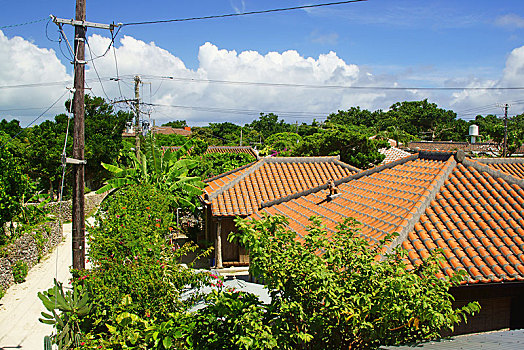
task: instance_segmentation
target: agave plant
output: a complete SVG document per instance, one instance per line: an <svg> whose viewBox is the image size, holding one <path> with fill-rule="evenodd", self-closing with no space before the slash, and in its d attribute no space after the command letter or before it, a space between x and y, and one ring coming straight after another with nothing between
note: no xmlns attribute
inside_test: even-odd
<svg viewBox="0 0 524 350"><path fill-rule="evenodd" d="M80 286L75 286L73 291L64 292L62 284L55 279L53 287L46 291L38 293L38 296L46 308L51 314L44 312L41 313L44 318L38 318L40 322L51 325L55 328L57 333L54 337L54 342L58 345L58 349L68 349L79 346L79 341L80 327L79 323L81 318L87 315L91 309L87 292ZM49 344L49 339L45 342Z"/></svg>
<svg viewBox="0 0 524 350"><path fill-rule="evenodd" d="M186 144L176 151L168 149L164 151L160 150L152 141L150 144L150 151L147 156L140 152L140 159L135 155L134 151L129 150L127 156L130 161L131 166L126 168L120 167L113 165L102 163L103 167L113 174L113 178L107 181L107 184L98 190L97 193L101 193L111 189L120 188L127 185L142 183L149 183L172 196L176 206L188 208L194 211L195 207L194 197L202 193L202 189L205 185L198 176L188 176L189 171L199 165L196 160L188 158L193 143L190 139Z"/></svg>

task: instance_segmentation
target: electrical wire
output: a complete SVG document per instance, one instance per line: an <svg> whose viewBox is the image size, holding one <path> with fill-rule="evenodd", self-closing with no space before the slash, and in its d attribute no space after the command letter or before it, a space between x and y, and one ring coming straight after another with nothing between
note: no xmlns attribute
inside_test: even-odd
<svg viewBox="0 0 524 350"><path fill-rule="evenodd" d="M112 31L111 34L111 40L107 48L103 54L95 57L91 57L87 62L91 62L92 61L103 57L108 53L112 46L114 46L114 42L116 38L116 37L121 29L121 27L120 26L114 35ZM87 43L87 38L86 41Z"/></svg>
<svg viewBox="0 0 524 350"><path fill-rule="evenodd" d="M296 87L320 89L343 89L366 90L448 90L452 91L457 90L524 90L524 87L412 87L400 87L396 86L392 87L386 86L359 86L337 85L321 85L305 84L287 83L265 82L240 81L208 79L184 78L179 78L168 76L152 76L145 75L145 79L163 79L175 81L193 82L214 83L238 85L268 86L275 87Z"/></svg>
<svg viewBox="0 0 524 350"><path fill-rule="evenodd" d="M58 43L61 41L59 40L54 40L49 37L48 32L48 28L49 24L52 20L50 17L46 24L45 33L46 36L48 40L52 42L56 42Z"/></svg>
<svg viewBox="0 0 524 350"><path fill-rule="evenodd" d="M30 127L31 126L37 121L46 113L58 103L62 98L64 96L67 94L68 90L66 90L57 100L36 118L24 128L21 130L16 134L9 140L4 143L0 148L3 148L8 144L14 139L20 135L25 129Z"/></svg>
<svg viewBox="0 0 524 350"><path fill-rule="evenodd" d="M209 107L193 106L175 105L171 105L150 103L146 103L142 102L141 105L182 109L199 111L204 112L226 113L231 114L254 114L258 115L262 112L260 110L242 109L227 108ZM271 112L279 115L283 117L288 117L293 116L297 118L305 119L309 119L314 117L321 118L327 118L325 117L317 117L320 115L328 115L331 113L317 112L288 111L273 111Z"/></svg>
<svg viewBox="0 0 524 350"><path fill-rule="evenodd" d="M7 112L16 111L33 110L41 110L47 107L29 107L25 108L18 108L4 109L0 109L0 112ZM54 107L51 109L63 108L60 106L56 106L58 107Z"/></svg>
<svg viewBox="0 0 524 350"><path fill-rule="evenodd" d="M265 10L236 13L225 14L219 15L214 15L198 17L194 17L174 19L160 20L137 22L133 22L123 23L122 26L129 26L150 24L154 24L176 22L180 22L212 19L243 16L258 14L264 14L278 12L289 11L301 9L317 8L322 7L338 5L354 3L368 1L366 0L349 0L347 1L342 1L309 5L305 5L292 7L272 9Z"/></svg>
<svg viewBox="0 0 524 350"><path fill-rule="evenodd" d="M239 85L269 86L274 87L296 87L316 89L333 89L366 90L448 90L452 91L457 90L524 90L524 86L512 87L425 87L399 87L377 86L359 86L337 85L322 85L304 84L286 83L264 82L237 81L229 80L202 79L188 78L177 78L169 76L142 75L145 79L152 80L158 79L165 80L191 82L213 83ZM0 89L46 86L57 85L61 85L68 82L60 82L38 83L14 85L0 86ZM115 51L115 65L117 78L111 77L102 77L101 79L113 80L120 81L125 78L130 78L129 74L120 76L118 70L118 64Z"/></svg>
<svg viewBox="0 0 524 350"><path fill-rule="evenodd" d="M68 139L69 132L69 128L71 117L71 108L73 103L70 103L68 109L68 117L65 137L64 144L61 161L63 170L62 171L62 176L60 189L59 196L59 210L58 215L59 223L60 227L63 227L62 211L63 191L65 181L66 167L66 151ZM57 279L58 271L58 249L56 249L55 270L55 279ZM73 101L73 95L70 100ZM55 302L56 305L56 299Z"/></svg>
<svg viewBox="0 0 524 350"><path fill-rule="evenodd" d="M103 92L108 101L111 101L105 90L105 89L99 74L96 68L96 66L94 60L90 60L91 63L97 76L99 82ZM90 46L89 42L86 38L86 42L90 55L90 57L93 57L93 53ZM105 52L107 53L109 49L108 47L108 50ZM102 57L101 55L100 57Z"/></svg>
<svg viewBox="0 0 524 350"><path fill-rule="evenodd" d="M116 73L117 78L116 79L118 86L118 87L120 94L120 99L123 99L123 96L120 84L121 77L120 79L119 74L118 65L116 51L114 44L112 47L113 49L113 53L115 65Z"/></svg>
<svg viewBox="0 0 524 350"><path fill-rule="evenodd" d="M28 22L18 24L10 25L0 26L0 29L3 29L17 27L23 26L36 23L42 22L48 19L50 17L46 17L44 18Z"/></svg>

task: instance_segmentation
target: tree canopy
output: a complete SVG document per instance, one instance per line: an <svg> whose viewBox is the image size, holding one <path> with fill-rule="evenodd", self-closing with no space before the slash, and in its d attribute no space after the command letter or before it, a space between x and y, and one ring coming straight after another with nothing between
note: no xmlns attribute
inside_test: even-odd
<svg viewBox="0 0 524 350"><path fill-rule="evenodd" d="M324 129L320 129L317 133L304 137L302 142L297 145L291 153L296 156L319 156L340 155L340 160L360 168L367 168L382 161L385 157L377 151L379 148L388 146L388 143L383 140L375 139L370 139L371 131L363 128L351 125L345 126L333 124Z"/></svg>
<svg viewBox="0 0 524 350"><path fill-rule="evenodd" d="M308 232L299 242L295 233L287 228L288 222L283 216L264 216L261 220L235 219L240 232L230 234L230 239L239 241L250 251L250 272L264 283L271 292L272 300L264 316L265 324L270 324L280 349L370 349L440 336L440 330L453 329L454 324L465 320L466 315L479 311L479 304L474 302L460 308L452 307L453 298L449 293L449 288L464 277L458 273L451 278L437 278L439 256L431 256L415 270L408 270L405 261L407 254L399 245L391 254L383 255L384 247L391 242L392 237L387 237L377 245L371 245L360 233L355 220L347 220L329 233L318 218L312 217Z"/></svg>

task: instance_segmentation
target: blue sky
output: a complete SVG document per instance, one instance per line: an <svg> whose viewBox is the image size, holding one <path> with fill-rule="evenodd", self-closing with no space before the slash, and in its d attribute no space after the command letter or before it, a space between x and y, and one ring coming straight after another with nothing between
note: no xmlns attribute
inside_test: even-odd
<svg viewBox="0 0 524 350"><path fill-rule="evenodd" d="M151 109L152 116L162 122L183 117L196 125L214 121L250 122L256 111L278 111L301 112L310 114L289 113L286 119L305 121L316 113L318 118L327 113L357 105L370 109L385 109L396 101L427 98L445 108L452 108L465 118L472 118L471 111L500 113L495 104L516 100L512 107L513 113L522 113L518 92L422 91L363 91L299 89L256 86L248 87L200 83L163 82L158 75L183 76L187 78L328 85L354 85L427 87L444 86L516 86L524 61L524 53L517 50L524 45L524 5L522 1L402 1L371 0L364 2L304 10L221 19L126 27L121 30L116 41L116 53L122 75L156 76L143 80L151 84L142 86L144 99L156 104L202 108L197 110L187 108L159 107ZM67 79L72 69L56 43L47 39L45 21L24 26L0 29L0 86ZM321 3L326 1L318 0L308 2L292 0L270 1L231 0L197 1L87 1L87 17L89 21L105 23L192 17ZM43 1L17 2L1 0L0 27L44 18L50 14L65 18L73 18L75 1ZM12 110L25 107L47 107L61 94L63 86L25 89L3 89L4 98L0 97L0 117L29 120L34 112ZM101 30L88 30L93 53L100 54L105 50L104 39L108 34ZM116 76L113 58L105 57L95 62L101 77ZM104 82L108 98L119 98L120 92L114 82ZM47 34L52 40L57 38L56 25L49 23ZM129 97L131 80L129 76L120 88ZM102 95L100 84L91 82L94 94ZM36 62L47 74L31 71ZM88 66L88 77L95 78L93 67ZM218 113L207 112L203 108L223 109ZM234 115L226 113L224 109L235 109ZM70 40L73 32L69 27L66 32ZM11 53L20 47L21 53L17 56ZM35 96L24 103L27 96ZM23 73L15 74L17 68Z"/></svg>

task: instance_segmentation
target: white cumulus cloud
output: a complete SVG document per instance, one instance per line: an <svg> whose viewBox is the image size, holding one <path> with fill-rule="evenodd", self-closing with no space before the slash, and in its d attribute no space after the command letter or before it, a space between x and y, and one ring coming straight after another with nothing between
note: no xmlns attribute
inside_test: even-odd
<svg viewBox="0 0 524 350"><path fill-rule="evenodd" d="M142 85L142 95L145 101L157 104L190 107L204 107L200 109L155 107L152 115L159 123L171 119L185 119L198 124L220 121L228 121L240 123L248 122L257 117L259 112L273 112L287 117L290 121L325 117L328 113L358 105L364 108L387 108L400 95L410 99L418 96L413 92L387 93L362 90L336 89L320 89L296 86L279 86L278 84L361 86L369 85L394 85L393 77L385 75L376 77L369 71L354 64L347 63L333 51L316 57L305 57L295 50L262 54L256 51L238 51L222 49L208 42L200 46L198 55L199 65L196 70L188 69L178 57L156 45L125 36L117 45L116 54L120 74L123 78L124 93L131 94L132 75L140 74L145 82L150 82L152 86ZM115 75L114 57L110 54L95 61L100 76ZM88 39L95 55L105 50L109 44L109 39L94 35ZM105 83L106 93L118 96L117 83ZM92 83L95 94L102 94L97 84ZM160 76L174 76L174 80L159 80ZM88 76L94 78L94 70L89 66ZM235 84L234 82L254 82L263 84ZM219 113L216 109L229 109L228 113ZM210 82L206 80L227 82L223 83ZM149 98L150 90L153 96ZM296 112L287 114L281 112Z"/></svg>
<svg viewBox="0 0 524 350"><path fill-rule="evenodd" d="M0 30L0 86L8 86L30 84L37 82L55 82L71 80L70 76L66 73L66 68L58 59L54 51L50 49L40 48L27 40L17 36L9 38ZM34 111L21 111L20 109L36 106L49 106L64 93L66 88L59 86L46 87L18 88L1 89L0 94L0 118L7 118L14 116L22 118L22 125L34 115ZM56 106L63 106L62 100ZM59 107L55 111L60 111Z"/></svg>
<svg viewBox="0 0 524 350"><path fill-rule="evenodd" d="M510 111L512 115L524 113L524 106L522 96L522 90L487 90L482 89L478 90L465 90L454 93L450 105L457 111L463 110L467 112L463 117L474 118L476 113L481 114L489 113L500 114L501 110L497 105L508 103L512 104ZM491 87L492 88L516 88L524 86L524 46L513 49L506 60L505 67L499 80L487 79L471 78L466 85L471 88Z"/></svg>
<svg viewBox="0 0 524 350"><path fill-rule="evenodd" d="M236 51L220 48L208 42L200 46L198 54L198 67L189 69L180 58L152 42L147 42L124 35L106 55L87 64L87 82L92 94L112 99L134 98L134 75L140 75L143 83L140 88L142 101L156 106L143 106L142 110L160 124L174 119L185 119L192 125L204 125L210 122L224 122L247 123L258 117L258 112L275 113L289 121L310 122L313 118L320 119L330 113L356 106L372 110L385 109L397 101L428 99L444 108L452 108L457 111L518 98L520 91L474 90L436 92L417 89L408 90L362 89L367 86L418 86L411 81L413 74L406 75L410 67L404 67L398 74L376 73L370 67L354 64L338 56L336 52L328 52L315 57L306 57L294 50L279 52ZM20 37L8 38L0 32L0 86L28 83L70 80L65 67L58 59L53 50L41 48ZM524 46L512 51L507 58L506 66L499 79L482 79L476 76L460 77L448 77L448 85L477 87L518 86L524 79ZM3 89L0 95L0 110L38 106L47 107L65 90L63 86L41 88ZM91 59L90 48L94 57L105 53L111 39L97 35L88 37L87 59ZM4 112L0 116L30 120L27 112ZM117 64L120 82L108 79L117 77L116 69ZM354 89L332 88L334 86L358 87ZM331 86L331 88L312 88L311 86ZM233 82L250 82L254 84L241 84ZM99 75L102 79L102 85L98 80Z"/></svg>

